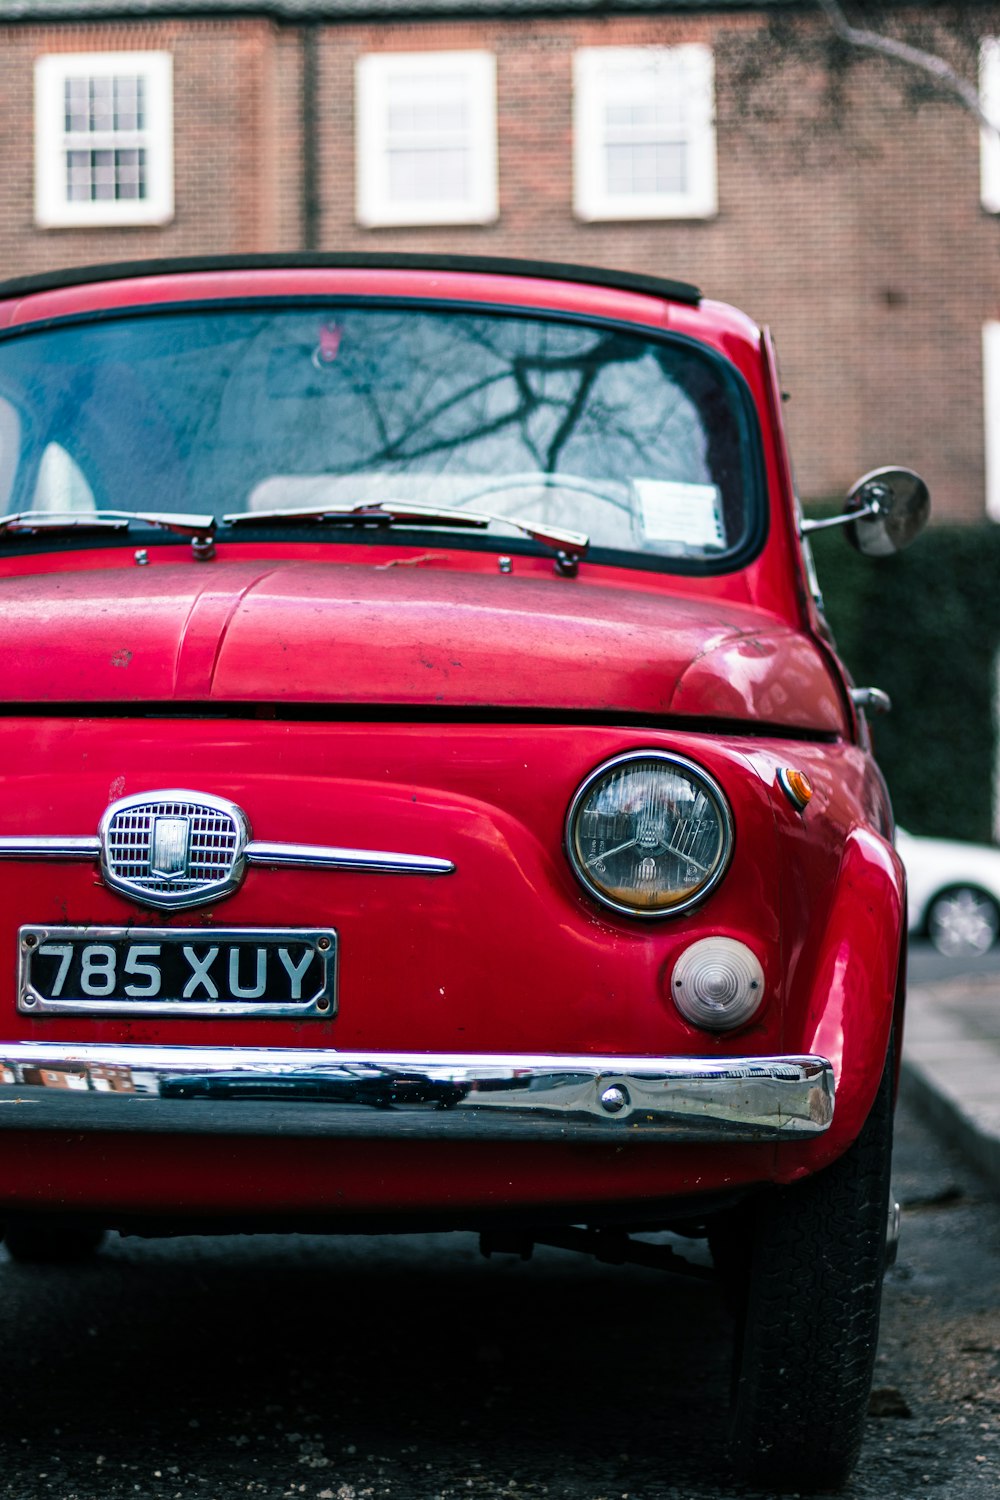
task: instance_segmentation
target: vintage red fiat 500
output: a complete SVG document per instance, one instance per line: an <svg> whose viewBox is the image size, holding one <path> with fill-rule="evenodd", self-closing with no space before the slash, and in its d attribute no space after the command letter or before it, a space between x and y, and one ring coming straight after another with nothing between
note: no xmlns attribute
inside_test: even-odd
<svg viewBox="0 0 1000 1500"><path fill-rule="evenodd" d="M97 267L0 285L0 683L5 791L1 806L0 1211L13 1256L83 1254L105 1230L473 1228L493 1247L549 1242L622 1258L656 1253L629 1236L658 1229L708 1241L739 1321L731 1446L743 1473L800 1489L837 1483L855 1461L870 1382L887 1239L892 1096L903 1000L904 884L885 787L869 751L861 691L850 688L819 616L790 476L771 344L746 317L682 284L563 266L362 255ZM843 516L862 551L889 552L915 534L927 511L926 489L909 471L882 469L854 487Z"/></svg>

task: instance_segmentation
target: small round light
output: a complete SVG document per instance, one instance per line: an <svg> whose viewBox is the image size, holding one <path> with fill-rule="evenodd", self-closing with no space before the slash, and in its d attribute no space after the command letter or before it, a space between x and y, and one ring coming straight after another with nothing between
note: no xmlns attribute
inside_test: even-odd
<svg viewBox="0 0 1000 1500"><path fill-rule="evenodd" d="M813 796L813 787L807 775L799 770L792 768L783 768L778 771L777 776L779 784L794 807L799 811L803 811Z"/></svg>
<svg viewBox="0 0 1000 1500"><path fill-rule="evenodd" d="M733 849L732 816L721 788L701 767L685 758L664 751L629 751L596 768L579 787L567 814L566 847L573 870L586 889L606 906L632 916L656 918L681 912L705 897L724 875Z"/></svg>
<svg viewBox="0 0 1000 1500"><path fill-rule="evenodd" d="M675 1004L683 1017L694 1025L714 1031L728 1031L744 1024L754 1015L764 999L764 978L762 966L750 948L738 940L717 936L700 940L685 950L674 967L671 979L671 993Z"/></svg>

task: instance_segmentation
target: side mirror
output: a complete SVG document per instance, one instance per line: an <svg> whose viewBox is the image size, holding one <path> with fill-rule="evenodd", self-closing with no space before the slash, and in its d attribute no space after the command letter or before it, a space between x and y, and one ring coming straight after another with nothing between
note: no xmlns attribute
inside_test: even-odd
<svg viewBox="0 0 1000 1500"><path fill-rule="evenodd" d="M909 546L926 524L930 513L930 496L926 484L915 472L904 468L886 467L871 472L858 480L848 493L845 512L839 516L801 522L801 534L805 536L815 531L841 525L846 526L848 540L863 554L874 557L889 556Z"/></svg>
<svg viewBox="0 0 1000 1500"><path fill-rule="evenodd" d="M926 483L912 470L888 467L874 471L861 478L847 494L846 509L850 519L846 534L852 545L867 556L884 557L908 547L925 527L930 515L930 495Z"/></svg>

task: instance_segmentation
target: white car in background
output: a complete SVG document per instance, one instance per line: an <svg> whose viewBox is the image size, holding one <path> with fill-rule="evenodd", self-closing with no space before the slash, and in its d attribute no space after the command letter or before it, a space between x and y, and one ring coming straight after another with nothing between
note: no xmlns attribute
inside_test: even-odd
<svg viewBox="0 0 1000 1500"><path fill-rule="evenodd" d="M908 920L911 933L926 934L939 951L950 956L985 953L997 940L1000 929L1000 847L914 836L897 826L896 844L908 876Z"/></svg>

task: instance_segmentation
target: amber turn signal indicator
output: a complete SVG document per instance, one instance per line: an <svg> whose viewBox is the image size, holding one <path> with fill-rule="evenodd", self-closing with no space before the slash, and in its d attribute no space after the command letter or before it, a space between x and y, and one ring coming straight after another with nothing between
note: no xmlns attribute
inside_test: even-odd
<svg viewBox="0 0 1000 1500"><path fill-rule="evenodd" d="M783 768L778 771L777 779L782 789L796 810L803 811L813 796L813 787L808 777L803 772L790 768Z"/></svg>

